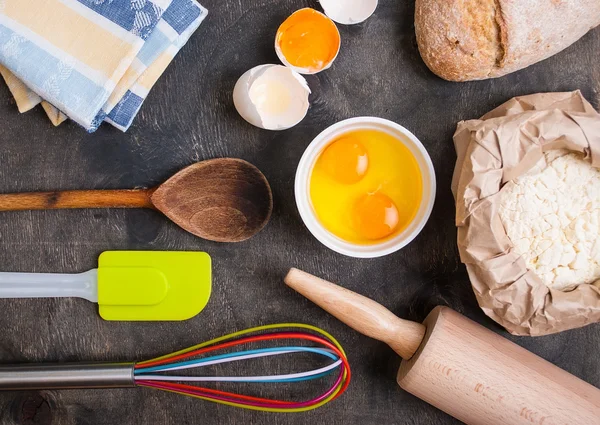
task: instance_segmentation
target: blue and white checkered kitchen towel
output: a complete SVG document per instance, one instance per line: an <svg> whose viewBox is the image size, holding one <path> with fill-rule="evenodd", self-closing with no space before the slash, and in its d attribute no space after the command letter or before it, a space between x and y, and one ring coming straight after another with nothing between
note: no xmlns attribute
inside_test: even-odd
<svg viewBox="0 0 600 425"><path fill-rule="evenodd" d="M104 120L124 131L128 129L149 91L207 14L206 10L194 0L0 0L0 66L0 70L14 95L21 113L44 100L43 107L56 125L65 119L63 113L90 131L95 131Z"/></svg>

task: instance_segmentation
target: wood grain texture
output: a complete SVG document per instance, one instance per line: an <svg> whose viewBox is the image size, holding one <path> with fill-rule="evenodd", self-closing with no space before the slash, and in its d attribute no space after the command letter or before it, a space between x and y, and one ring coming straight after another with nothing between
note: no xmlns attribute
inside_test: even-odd
<svg viewBox="0 0 600 425"><path fill-rule="evenodd" d="M78 191L68 191L40 192L12 194L0 194L0 211L12 211L58 209L106 208L154 208L151 200L152 190L82 190Z"/></svg>
<svg viewBox="0 0 600 425"><path fill-rule="evenodd" d="M404 359L408 360L413 356L421 344L426 330L424 325L399 318L381 305L368 298L297 269L291 269L284 280L286 284L349 326L362 334L386 343Z"/></svg>
<svg viewBox="0 0 600 425"><path fill-rule="evenodd" d="M413 358L402 363L398 376L398 383L404 389L470 425L520 425L526 423L541 425L592 424L600 422L600 390L470 320L447 307L437 307L426 319L427 333L423 343Z"/></svg>
<svg viewBox="0 0 600 425"><path fill-rule="evenodd" d="M414 32L414 2L401 0L380 0L376 13L361 26L340 26L343 47L331 70L307 78L312 90L311 108L304 122L285 132L267 132L248 125L236 112L230 95L238 77L255 65L278 62L272 45L278 25L296 9L307 6L319 7L317 0L204 0L210 14L149 95L130 131L124 134L106 125L91 136L71 122L54 129L40 107L20 115L6 87L0 84L0 193L81 189L85 188L112 189L156 186L187 165L214 157L240 157L259 167L272 185L275 206L270 223L257 236L239 244L221 244L198 239L151 210L77 210L1 213L0 218L0 270L74 273L96 267L99 253L107 249L206 250L214 258L213 298L200 316L183 323L107 323L98 318L96 307L83 300L0 300L0 362L100 360L113 361L144 360L249 326L287 321L302 321L323 327L341 340L352 364L354 378L348 393L327 407L302 415L266 414L236 410L160 392L138 389L0 394L0 424L5 425L39 424L48 425L158 425L229 424L292 425L309 423L410 425L457 424L456 420L400 389L394 379L401 359L383 343L362 336L281 283L290 267L297 267L368 296L402 317L421 322L435 305L448 305L596 386L600 386L600 365L595 354L600 346L600 325L540 338L511 338L479 310L465 271L458 258L450 184L455 158L451 137L458 120L476 118L514 96L536 92L580 90L597 108L600 103L600 31L595 29L569 48L544 62L499 79L458 84L435 78L419 57ZM317 134L340 119L368 115L380 116L401 123L419 138L432 156L439 188L433 215L422 233L406 248L383 259L359 260L338 255L317 242L302 224L294 202L294 174L303 151ZM281 396L288 387L251 387L250 394ZM271 371L290 371L283 364Z"/></svg>
<svg viewBox="0 0 600 425"><path fill-rule="evenodd" d="M263 229L270 219L273 207L272 191L264 175L253 165L243 160L230 158L220 158L200 162L185 168L156 189L151 198L155 207L184 229L197 236L217 242L240 242L248 239Z"/></svg>
<svg viewBox="0 0 600 425"><path fill-rule="evenodd" d="M285 279L285 283L358 332L386 343L404 359L398 372L398 383L404 389L469 425L519 425L525 422L550 425L595 423L600 417L600 390L508 340L468 319L448 307L436 307L428 316L423 324L400 319L380 304L337 285L296 269L291 269Z"/></svg>
<svg viewBox="0 0 600 425"><path fill-rule="evenodd" d="M204 239L220 242L238 242L248 239L263 229L268 222L272 212L273 202L271 189L264 175L254 165L239 159L222 158L203 161L187 167L156 188L131 190L92 190L41 192L36 193L0 194L0 211L12 211L58 209L111 208L156 208L185 230Z"/></svg>

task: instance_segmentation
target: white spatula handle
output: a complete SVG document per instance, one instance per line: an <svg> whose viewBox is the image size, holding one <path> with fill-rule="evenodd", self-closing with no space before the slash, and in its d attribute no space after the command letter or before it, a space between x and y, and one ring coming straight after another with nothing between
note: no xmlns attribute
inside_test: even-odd
<svg viewBox="0 0 600 425"><path fill-rule="evenodd" d="M87 272L78 274L48 274L26 273L0 273L0 298L41 298L74 297L83 298L93 302L98 302L97 274L97 270L94 269Z"/></svg>

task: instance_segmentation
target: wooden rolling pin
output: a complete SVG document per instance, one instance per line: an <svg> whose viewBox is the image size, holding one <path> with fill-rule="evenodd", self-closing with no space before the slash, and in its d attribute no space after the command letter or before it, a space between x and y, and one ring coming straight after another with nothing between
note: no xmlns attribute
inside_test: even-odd
<svg viewBox="0 0 600 425"><path fill-rule="evenodd" d="M403 358L397 378L400 387L469 425L566 425L587 425L600 424L600 390L463 316L447 307L436 307L422 324L401 319L382 306L367 298L296 269L292 269L285 279L286 284L359 332L386 343Z"/></svg>

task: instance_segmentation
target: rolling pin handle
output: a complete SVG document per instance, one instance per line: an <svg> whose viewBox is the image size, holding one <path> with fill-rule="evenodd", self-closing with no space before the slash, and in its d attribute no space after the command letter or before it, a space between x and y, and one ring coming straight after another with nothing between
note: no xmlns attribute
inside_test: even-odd
<svg viewBox="0 0 600 425"><path fill-rule="evenodd" d="M297 269L291 269L285 279L286 284L340 320L359 332L365 335L386 343L405 360L410 359L418 349L424 337L426 329L422 324L401 319L384 307L365 297Z"/></svg>

